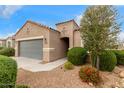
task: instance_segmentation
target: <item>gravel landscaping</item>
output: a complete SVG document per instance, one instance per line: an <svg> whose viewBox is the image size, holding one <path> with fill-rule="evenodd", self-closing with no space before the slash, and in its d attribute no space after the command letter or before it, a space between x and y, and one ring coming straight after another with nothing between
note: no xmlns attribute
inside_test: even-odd
<svg viewBox="0 0 124 93"><path fill-rule="evenodd" d="M77 67L77 66L72 70L64 70L63 66L64 65L60 66L59 67L54 69L54 70L49 71L35 72L30 72L23 69L19 69L18 71L17 80L17 84L22 84L27 85L34 88L84 88L101 87L108 87L106 88L111 87L109 88L114 87L124 87L124 78L122 74L124 73L122 73L124 70L124 66L120 66L115 68L113 72L100 72L100 75L102 79L102 83L98 86L93 86L93 84L91 83L88 84L84 82L83 83L79 77L79 72L78 74L80 67L81 66ZM121 77L120 75L121 72Z"/></svg>

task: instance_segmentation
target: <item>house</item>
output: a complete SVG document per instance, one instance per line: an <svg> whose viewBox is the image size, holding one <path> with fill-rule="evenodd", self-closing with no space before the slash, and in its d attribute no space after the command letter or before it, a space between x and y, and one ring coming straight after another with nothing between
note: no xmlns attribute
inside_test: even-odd
<svg viewBox="0 0 124 93"><path fill-rule="evenodd" d="M15 46L15 36L10 36L12 37L8 37L6 40L6 47L9 47L14 48Z"/></svg>
<svg viewBox="0 0 124 93"><path fill-rule="evenodd" d="M124 42L119 42L118 44L118 48L116 49L120 50L124 50Z"/></svg>
<svg viewBox="0 0 124 93"><path fill-rule="evenodd" d="M6 40L4 39L0 39L0 47L5 47L6 45Z"/></svg>
<svg viewBox="0 0 124 93"><path fill-rule="evenodd" d="M28 20L20 29L15 35L15 42L16 56L26 57L43 60L45 62L49 62L65 57L69 48L82 46L81 41L80 33L79 31L79 27L75 21L74 20L70 20L65 22L57 23L56 25L56 29L54 29L50 27L33 22Z"/></svg>

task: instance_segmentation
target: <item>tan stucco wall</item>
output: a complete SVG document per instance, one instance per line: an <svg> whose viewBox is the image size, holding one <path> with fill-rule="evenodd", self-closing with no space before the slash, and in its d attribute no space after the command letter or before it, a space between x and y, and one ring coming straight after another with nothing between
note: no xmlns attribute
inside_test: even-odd
<svg viewBox="0 0 124 93"><path fill-rule="evenodd" d="M74 47L82 47L82 45L81 42L82 44L80 33L79 31L74 31Z"/></svg>
<svg viewBox="0 0 124 93"><path fill-rule="evenodd" d="M16 56L19 56L19 43L20 41L18 40L22 40L26 38L34 38L43 36L43 61L49 62L51 61L58 60L56 59L62 58L66 56L67 49L67 45L65 41L63 41L63 38L68 37L69 39L69 48L75 47L77 46L81 46L81 42L80 33L78 31L74 31L74 30L80 28L72 21L67 23L57 25L57 29L58 31L53 30L49 29L46 28L32 23L28 22L25 24L24 25L20 30L20 31L17 32L15 36L16 44L15 42ZM62 35L62 32L64 28L66 32L65 31L65 36Z"/></svg>
<svg viewBox="0 0 124 93"><path fill-rule="evenodd" d="M19 50L19 41L17 41L18 39L29 38L34 38L32 37L36 38L35 37L43 36L43 48L49 48L49 30L46 28L42 27L38 25L32 24L34 23L27 22L19 32L18 31L15 37L16 42L15 46L16 52L16 56L19 56L19 52L18 54ZM43 50L43 61L49 61L49 51L45 50Z"/></svg>
<svg viewBox="0 0 124 93"><path fill-rule="evenodd" d="M0 47L2 47L6 46L6 41L4 40L0 40Z"/></svg>
<svg viewBox="0 0 124 93"><path fill-rule="evenodd" d="M56 25L57 30L61 32L62 35L62 31L65 30L66 33L64 34L66 34L65 37L69 37L69 48L75 47L74 46L74 40L72 39L74 39L73 35L73 31L76 29L80 29L79 28L75 23L76 22L71 21L66 23ZM64 36L63 35L63 37L64 37Z"/></svg>
<svg viewBox="0 0 124 93"><path fill-rule="evenodd" d="M2 41L0 41L0 48L2 45Z"/></svg>
<svg viewBox="0 0 124 93"><path fill-rule="evenodd" d="M69 22L57 25L56 26L57 29L60 33L52 31L50 31L50 48L52 48L50 52L50 60L53 61L57 59L62 58L66 56L67 48L66 42L63 41L63 38L68 37L69 39L69 48L71 48L75 46L81 46L81 42L80 33L78 31L74 31L75 29L79 29L79 27L72 21L70 22ZM78 42L75 41L78 40Z"/></svg>
<svg viewBox="0 0 124 93"><path fill-rule="evenodd" d="M61 39L60 38L60 33L59 32L51 31L50 32L50 48L52 48L50 51L50 60L53 61L57 59L62 58L66 56L66 51L67 47L65 42Z"/></svg>
<svg viewBox="0 0 124 93"><path fill-rule="evenodd" d="M120 50L124 50L124 43L123 42L119 44L118 45L118 49Z"/></svg>

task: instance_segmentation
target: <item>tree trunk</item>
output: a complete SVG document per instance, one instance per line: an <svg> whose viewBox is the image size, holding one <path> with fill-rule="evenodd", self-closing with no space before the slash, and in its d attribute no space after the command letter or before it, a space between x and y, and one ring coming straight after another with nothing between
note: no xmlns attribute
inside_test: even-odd
<svg viewBox="0 0 124 93"><path fill-rule="evenodd" d="M96 66L99 71L99 56L97 54L97 61Z"/></svg>
<svg viewBox="0 0 124 93"><path fill-rule="evenodd" d="M91 63L92 65L91 53L88 53L87 58L87 63Z"/></svg>
<svg viewBox="0 0 124 93"><path fill-rule="evenodd" d="M92 67L96 67L96 57L92 52L90 56L91 62Z"/></svg>

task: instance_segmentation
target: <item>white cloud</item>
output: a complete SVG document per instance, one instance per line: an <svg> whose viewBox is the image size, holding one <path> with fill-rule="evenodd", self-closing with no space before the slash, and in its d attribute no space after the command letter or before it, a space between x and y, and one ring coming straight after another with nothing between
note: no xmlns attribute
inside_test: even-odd
<svg viewBox="0 0 124 93"><path fill-rule="evenodd" d="M19 31L19 28L17 28L15 33Z"/></svg>
<svg viewBox="0 0 124 93"><path fill-rule="evenodd" d="M4 34L0 34L0 39L6 39L6 38L14 35L16 33L11 32L13 33Z"/></svg>
<svg viewBox="0 0 124 93"><path fill-rule="evenodd" d="M12 15L17 11L19 10L24 6L18 5L19 6L15 5L2 5L4 6L0 6L0 16L5 17L3 18L8 18L12 16L10 15Z"/></svg>
<svg viewBox="0 0 124 93"><path fill-rule="evenodd" d="M82 14L78 15L77 15L75 19L75 20L79 25L82 18Z"/></svg>
<svg viewBox="0 0 124 93"><path fill-rule="evenodd" d="M16 34L19 30L19 28L17 28L15 32L12 32L5 34L0 33L0 39L7 39L5 38L10 37Z"/></svg>
<svg viewBox="0 0 124 93"><path fill-rule="evenodd" d="M118 36L118 38L120 42L123 41L124 41L124 32L122 31L121 31Z"/></svg>

